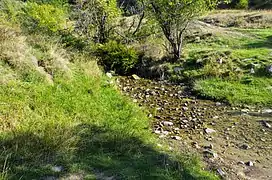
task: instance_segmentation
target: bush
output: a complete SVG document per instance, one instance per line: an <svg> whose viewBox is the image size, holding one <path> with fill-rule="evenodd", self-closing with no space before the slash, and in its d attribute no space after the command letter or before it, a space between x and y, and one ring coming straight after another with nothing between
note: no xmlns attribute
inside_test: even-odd
<svg viewBox="0 0 272 180"><path fill-rule="evenodd" d="M109 70L113 70L117 73L122 75L131 73L135 66L138 62L138 54L133 48L129 48L115 41L111 41L105 44L99 44L97 48L96 49L96 55L98 55L100 59L100 63L104 66L106 71Z"/></svg>
<svg viewBox="0 0 272 180"><path fill-rule="evenodd" d="M248 9L249 4L248 0L240 0L236 3L235 7L238 9Z"/></svg>
<svg viewBox="0 0 272 180"><path fill-rule="evenodd" d="M19 18L22 12L23 3L19 1L13 0L1 0L0 3L0 20L1 24L5 18L8 22L13 23L15 24L20 22L20 20Z"/></svg>
<svg viewBox="0 0 272 180"><path fill-rule="evenodd" d="M49 32L55 32L66 29L66 18L67 20L65 10L61 9L49 4L42 4L40 5L34 2L28 2L26 5L26 11L25 13L27 21L26 19L25 23L26 22L28 27L41 30L45 30Z"/></svg>

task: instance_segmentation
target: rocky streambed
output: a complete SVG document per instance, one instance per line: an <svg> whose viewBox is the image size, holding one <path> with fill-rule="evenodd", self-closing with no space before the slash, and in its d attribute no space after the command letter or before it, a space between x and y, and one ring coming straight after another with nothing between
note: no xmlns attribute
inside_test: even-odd
<svg viewBox="0 0 272 180"><path fill-rule="evenodd" d="M225 179L272 179L272 109L263 109L256 107L243 106L233 107L222 103L199 99L194 96L190 93L190 89L182 84L174 84L163 81L154 81L143 79L136 77L119 77L117 81L122 92L131 98L133 102L145 107L149 112L148 116L152 119L152 127L153 131L159 138L163 138L172 143L185 145L193 151L197 151L203 158L209 167L217 171L220 176Z"/></svg>

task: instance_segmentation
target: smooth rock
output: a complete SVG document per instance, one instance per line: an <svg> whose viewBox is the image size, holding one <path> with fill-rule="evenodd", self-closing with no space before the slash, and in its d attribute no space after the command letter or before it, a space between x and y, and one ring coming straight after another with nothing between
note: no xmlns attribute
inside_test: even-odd
<svg viewBox="0 0 272 180"><path fill-rule="evenodd" d="M106 73L106 75L108 78L112 78L113 77L111 73L107 72L109 73Z"/></svg>
<svg viewBox="0 0 272 180"><path fill-rule="evenodd" d="M247 109L241 109L241 112L244 113L248 113L250 111Z"/></svg>
<svg viewBox="0 0 272 180"><path fill-rule="evenodd" d="M174 124L172 122L168 121L164 121L161 123L165 126L173 126Z"/></svg>
<svg viewBox="0 0 272 180"><path fill-rule="evenodd" d="M138 80L142 79L141 78L135 74L132 75L133 79Z"/></svg>
<svg viewBox="0 0 272 180"><path fill-rule="evenodd" d="M206 128L205 131L207 134L215 133L216 131L215 130L210 128Z"/></svg>
<svg viewBox="0 0 272 180"><path fill-rule="evenodd" d="M226 175L224 171L220 168L218 168L217 171L220 176L224 177Z"/></svg>

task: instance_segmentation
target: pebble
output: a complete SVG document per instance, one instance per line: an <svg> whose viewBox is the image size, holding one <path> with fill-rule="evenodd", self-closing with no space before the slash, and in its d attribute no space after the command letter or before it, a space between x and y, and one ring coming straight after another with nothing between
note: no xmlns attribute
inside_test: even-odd
<svg viewBox="0 0 272 180"><path fill-rule="evenodd" d="M165 126L173 126L174 124L172 122L168 121L164 121L161 123Z"/></svg>
<svg viewBox="0 0 272 180"><path fill-rule="evenodd" d="M245 163L246 165L251 167L255 165L254 164L252 161L249 161Z"/></svg>
<svg viewBox="0 0 272 180"><path fill-rule="evenodd" d="M106 76L111 79L113 77L111 73L107 72L109 73L106 73Z"/></svg>
<svg viewBox="0 0 272 180"><path fill-rule="evenodd" d="M268 122L264 121L263 122L264 126L268 128L271 128L272 127Z"/></svg>
<svg viewBox="0 0 272 180"><path fill-rule="evenodd" d="M210 128L206 128L205 131L207 134L215 133L216 131L215 130Z"/></svg>
<svg viewBox="0 0 272 180"><path fill-rule="evenodd" d="M246 164L242 161L240 161L236 164L240 165L244 165Z"/></svg>
<svg viewBox="0 0 272 180"><path fill-rule="evenodd" d="M220 176L224 177L226 175L224 171L220 168L218 168L217 171Z"/></svg>
<svg viewBox="0 0 272 180"><path fill-rule="evenodd" d="M244 113L248 113L250 111L247 109L241 109L241 112Z"/></svg>
<svg viewBox="0 0 272 180"><path fill-rule="evenodd" d="M133 73L132 78L136 80L140 80L141 78L135 74L134 75Z"/></svg>
<svg viewBox="0 0 272 180"><path fill-rule="evenodd" d="M179 136L172 136L172 139L176 140L180 140L183 139Z"/></svg>

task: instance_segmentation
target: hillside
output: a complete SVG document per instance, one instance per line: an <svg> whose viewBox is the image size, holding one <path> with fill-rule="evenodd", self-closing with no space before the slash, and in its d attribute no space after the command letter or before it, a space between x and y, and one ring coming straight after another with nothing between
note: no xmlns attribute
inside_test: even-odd
<svg viewBox="0 0 272 180"><path fill-rule="evenodd" d="M177 151L172 152L168 144L152 135L146 112L134 104L127 98L120 94L115 83L115 78L105 76L97 64L96 58L86 51L77 49L64 43L62 35L39 29L27 29L19 20L22 15L19 8L27 4L17 1L2 1L0 15L0 123L0 180L15 179L42 179L46 180L57 179L172 179L217 179L215 175L203 170L200 162L194 154L185 154ZM39 9L44 4L28 4L28 6ZM24 23L30 24L26 19Z"/></svg>
<svg viewBox="0 0 272 180"><path fill-rule="evenodd" d="M170 43L161 27L164 23L160 23L148 8L141 11L142 6L138 4L136 9L130 9L126 12L124 7L119 8L114 0L85 1L39 0L40 1L1 0L0 5L0 180L27 180L31 179L46 180L75 180L92 179L103 180L136 179L188 180L239 179L271 179L272 107L272 12L268 10L209 10L217 6L212 6L204 13L191 19L184 33L182 51L178 59L173 54ZM163 5L174 8L172 3Z"/></svg>

